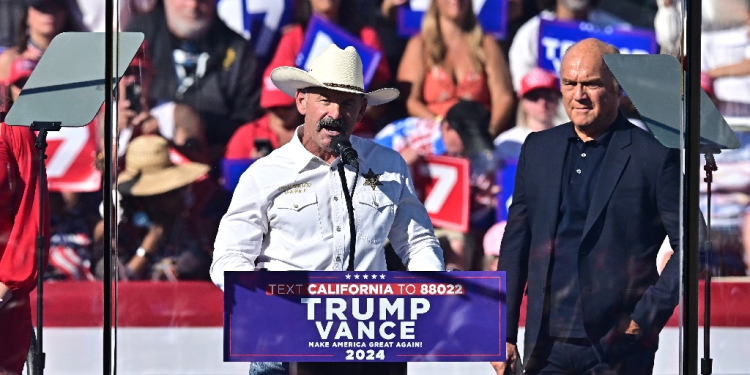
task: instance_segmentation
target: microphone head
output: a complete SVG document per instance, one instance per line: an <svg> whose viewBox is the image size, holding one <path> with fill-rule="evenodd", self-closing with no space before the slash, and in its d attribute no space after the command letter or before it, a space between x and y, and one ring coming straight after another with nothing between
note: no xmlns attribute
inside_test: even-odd
<svg viewBox="0 0 750 375"><path fill-rule="evenodd" d="M340 156L344 164L348 164L356 168L359 167L357 159L358 155L357 151L353 148L350 142L346 139L336 139L333 144L333 148L335 153Z"/></svg>
<svg viewBox="0 0 750 375"><path fill-rule="evenodd" d="M342 156L347 149L353 149L351 144L347 139L335 138L333 141L333 147L334 153L335 153L340 156Z"/></svg>

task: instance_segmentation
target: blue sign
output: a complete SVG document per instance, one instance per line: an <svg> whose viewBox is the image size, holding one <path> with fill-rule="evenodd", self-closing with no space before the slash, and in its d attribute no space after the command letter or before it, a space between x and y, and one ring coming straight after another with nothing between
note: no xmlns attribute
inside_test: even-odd
<svg viewBox="0 0 750 375"><path fill-rule="evenodd" d="M238 183L241 176L256 159L222 159L222 185L226 191L234 191Z"/></svg>
<svg viewBox="0 0 750 375"><path fill-rule="evenodd" d="M537 65L542 68L559 73L562 56L567 49L575 43L586 38L596 38L615 46L624 54L654 54L658 52L658 46L653 31L635 28L608 28L602 29L585 22L576 22L541 20L539 32L538 51L538 60Z"/></svg>
<svg viewBox="0 0 750 375"><path fill-rule="evenodd" d="M517 167L517 160L507 161L506 165L496 173L496 185L500 187L500 191L496 197L498 204L496 211L496 222L507 221L508 213L508 209L512 201L512 196L515 185L515 178Z"/></svg>
<svg viewBox="0 0 750 375"><path fill-rule="evenodd" d="M248 39L256 54L260 57L271 57L275 52L275 47L278 40L281 28L291 22L295 0L277 0L273 1L263 0L217 0L217 12L222 20L231 28Z"/></svg>
<svg viewBox="0 0 750 375"><path fill-rule="evenodd" d="M224 303L224 361L376 362L445 361L505 361L505 346L505 272L385 272L365 271L343 272L312 272L226 271Z"/></svg>
<svg viewBox="0 0 750 375"><path fill-rule="evenodd" d="M362 61L363 67L363 72L364 88L367 89L376 70L382 56L380 51L365 44L359 39L340 27L317 16L313 15L308 25L303 42L295 62L298 68L305 70L309 70L309 64L325 50L329 45L334 44L342 49L352 45L357 51Z"/></svg>
<svg viewBox="0 0 750 375"><path fill-rule="evenodd" d="M505 39L507 32L507 0L472 0L472 7L484 32L498 39ZM398 33L403 37L409 37L420 32L423 15L429 7L430 1L420 0L413 0L399 7L397 15L398 23Z"/></svg>

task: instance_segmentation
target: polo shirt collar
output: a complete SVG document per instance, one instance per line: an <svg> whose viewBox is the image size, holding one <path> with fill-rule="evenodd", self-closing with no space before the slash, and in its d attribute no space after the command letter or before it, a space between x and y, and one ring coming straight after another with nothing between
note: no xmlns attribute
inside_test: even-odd
<svg viewBox="0 0 750 375"><path fill-rule="evenodd" d="M618 113L618 116L612 124L608 127L606 131L594 140L597 145L601 145L607 147L611 139L615 129L617 126L620 119L621 113ZM567 138L569 142L575 142L581 139L575 131L575 125L569 127Z"/></svg>

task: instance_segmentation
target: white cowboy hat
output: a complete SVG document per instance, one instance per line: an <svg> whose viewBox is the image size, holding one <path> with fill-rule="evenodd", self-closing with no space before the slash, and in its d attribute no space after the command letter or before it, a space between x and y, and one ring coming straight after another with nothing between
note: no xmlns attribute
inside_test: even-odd
<svg viewBox="0 0 750 375"><path fill-rule="evenodd" d="M170 159L168 141L160 136L148 135L143 135L134 139L128 146L125 157L126 163L125 170L119 174L118 189L123 194L135 196L151 196L167 192L187 185L197 180L209 171L210 167L204 164L191 162L175 165Z"/></svg>
<svg viewBox="0 0 750 375"><path fill-rule="evenodd" d="M362 62L354 47L350 46L343 50L332 43L322 54L312 61L308 72L294 67L285 66L274 69L271 73L271 79L276 87L288 95L295 97L297 90L313 87L320 87L333 90L364 95L369 106L381 105L398 98L399 92L396 88L385 88L367 93L364 91Z"/></svg>

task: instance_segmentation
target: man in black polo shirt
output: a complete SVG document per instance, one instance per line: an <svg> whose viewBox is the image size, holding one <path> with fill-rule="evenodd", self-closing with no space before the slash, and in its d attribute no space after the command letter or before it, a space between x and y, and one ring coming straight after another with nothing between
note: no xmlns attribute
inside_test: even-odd
<svg viewBox="0 0 750 375"><path fill-rule="evenodd" d="M679 297L679 181L680 167L678 150L666 149L650 134L629 123L618 109L622 91L603 61L604 54L619 53L615 48L595 39L587 39L572 46L563 57L560 74L564 106L571 122L545 131L531 134L524 143L518 165L515 190L501 247L498 269L507 272L507 363L493 363L499 374L513 369L519 353L516 344L521 301L527 293L524 361L526 374L651 374L660 332L673 312ZM667 233L676 255L670 259L660 276L657 271L656 255Z"/></svg>

